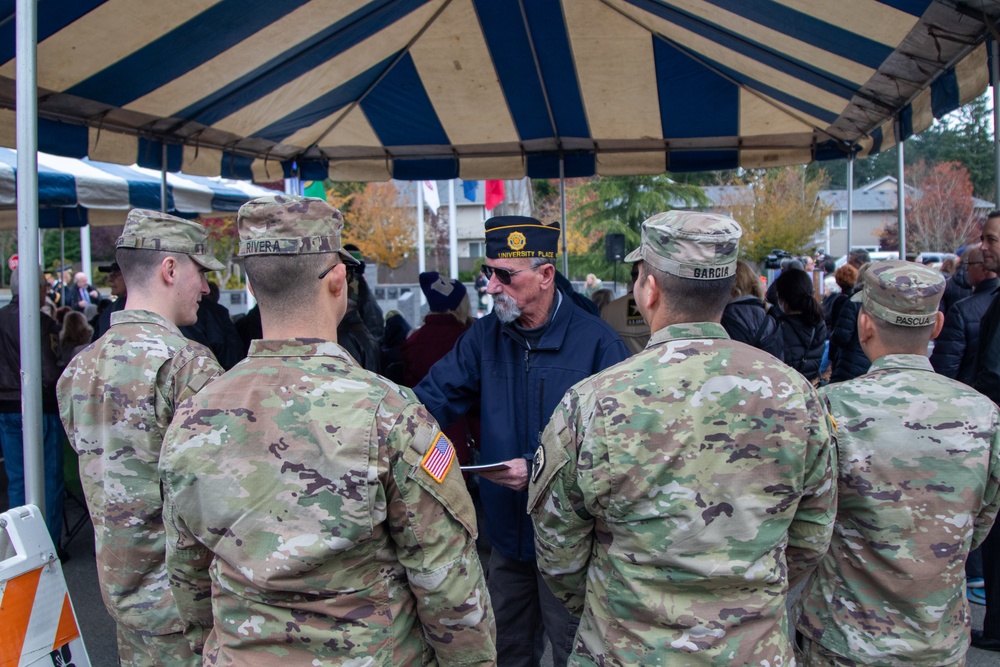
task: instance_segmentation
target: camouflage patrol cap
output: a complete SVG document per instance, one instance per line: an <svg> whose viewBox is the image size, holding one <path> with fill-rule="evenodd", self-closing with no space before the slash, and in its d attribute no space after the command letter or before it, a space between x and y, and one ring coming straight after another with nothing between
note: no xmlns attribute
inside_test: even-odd
<svg viewBox="0 0 1000 667"><path fill-rule="evenodd" d="M690 211L673 210L654 215L642 223L642 244L623 260L629 262L645 261L655 268L676 276L704 280L724 278L735 275L736 264L742 228L734 219L723 215Z"/></svg>
<svg viewBox="0 0 1000 667"><path fill-rule="evenodd" d="M944 292L946 281L941 273L916 263L900 260L890 260L871 263L863 278L863 289L852 297L852 301L860 302L868 313L891 324L911 327L928 326L935 322L939 304Z"/></svg>
<svg viewBox="0 0 1000 667"><path fill-rule="evenodd" d="M343 223L341 212L322 199L292 195L278 194L253 200L243 205L238 211L238 225L240 237L239 255L243 257L253 255L289 255L337 253L346 265L358 265L359 261L342 248L340 235Z"/></svg>
<svg viewBox="0 0 1000 667"><path fill-rule="evenodd" d="M141 209L132 209L128 214L122 234L117 240L116 247L165 251L186 254L198 264L208 270L219 271L225 268L223 264L207 253L207 232L201 224L156 211Z"/></svg>

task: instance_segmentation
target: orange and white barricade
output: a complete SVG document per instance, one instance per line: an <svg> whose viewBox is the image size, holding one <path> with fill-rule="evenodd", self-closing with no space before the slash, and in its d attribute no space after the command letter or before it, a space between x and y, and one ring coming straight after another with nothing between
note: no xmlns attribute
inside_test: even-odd
<svg viewBox="0 0 1000 667"><path fill-rule="evenodd" d="M0 514L0 667L35 667L58 666L91 667L67 589L60 562L41 514L35 505L25 505Z"/></svg>

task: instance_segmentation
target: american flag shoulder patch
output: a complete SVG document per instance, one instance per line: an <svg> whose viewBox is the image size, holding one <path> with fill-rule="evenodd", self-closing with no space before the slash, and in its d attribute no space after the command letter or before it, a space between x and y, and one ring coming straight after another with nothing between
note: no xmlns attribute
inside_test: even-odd
<svg viewBox="0 0 1000 667"><path fill-rule="evenodd" d="M448 472L456 456L455 450L449 440L442 432L438 432L431 446L426 453L421 463L421 467L438 483L442 483L445 476Z"/></svg>

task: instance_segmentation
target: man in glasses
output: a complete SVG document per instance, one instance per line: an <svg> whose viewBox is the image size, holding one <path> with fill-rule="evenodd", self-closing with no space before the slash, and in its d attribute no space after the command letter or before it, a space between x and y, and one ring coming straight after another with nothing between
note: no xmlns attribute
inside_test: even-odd
<svg viewBox="0 0 1000 667"><path fill-rule="evenodd" d="M111 317L113 313L124 310L127 299L127 287L119 265L117 261L109 265L103 265L98 267L99 272L108 274L108 278L111 294L116 300L99 315L94 329L93 340L97 340L107 332L111 325Z"/></svg>
<svg viewBox="0 0 1000 667"><path fill-rule="evenodd" d="M632 354L636 354L644 350L650 337L650 329L639 310L633 293L634 285L638 277L638 264L632 264L627 294L614 300L601 309L600 316L606 322L618 333Z"/></svg>
<svg viewBox="0 0 1000 667"><path fill-rule="evenodd" d="M972 386L975 374L976 353L981 321L993 298L993 294L1000 285L1000 278L984 264L982 250L977 246L969 246L962 255L962 267L973 290L973 294L957 301L946 311L944 328L936 339L930 360L936 372Z"/></svg>
<svg viewBox="0 0 1000 667"><path fill-rule="evenodd" d="M504 469L482 473L480 492L485 516L484 529L493 547L489 565L489 584L497 619L497 638L499 665L538 665L544 648L544 635L552 642L554 665L566 665L577 623L542 582L536 567L531 524L526 514L528 474L541 433L562 396L570 386L628 357L628 352L618 335L598 318L575 306L570 297L555 288L555 261L560 229L526 216L500 216L486 221L486 260L481 271L489 280L487 291L494 299L493 313L477 320L449 354L435 364L414 391L442 425L450 425L478 404L482 417L480 452L482 464L504 464Z"/></svg>
<svg viewBox="0 0 1000 667"><path fill-rule="evenodd" d="M687 211L668 211L643 222L641 246L624 259L640 265L633 295L652 332L647 348L627 361L572 387L546 427L532 472L529 506L534 522L539 568L556 596L582 618L572 655L574 665L792 665L785 609L787 592L816 565L830 541L835 514L834 465L825 410L819 396L805 378L769 354L730 339L719 322L734 283L741 227L727 216Z"/></svg>
<svg viewBox="0 0 1000 667"><path fill-rule="evenodd" d="M212 628L205 645L205 663L303 665L328 664L492 664L495 660L493 615L475 546L476 516L451 445L411 392L361 368L337 343L337 325L348 307L348 268L358 261L341 246L342 214L322 199L277 195L250 201L239 210L240 255L260 308L264 338L252 341L248 357L207 388L203 396L182 405L166 437L162 461L169 572L180 612L186 623Z"/></svg>

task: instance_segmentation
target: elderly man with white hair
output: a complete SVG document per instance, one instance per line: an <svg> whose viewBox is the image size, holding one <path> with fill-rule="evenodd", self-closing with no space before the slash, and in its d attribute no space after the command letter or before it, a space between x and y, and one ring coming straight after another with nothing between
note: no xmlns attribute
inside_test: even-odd
<svg viewBox="0 0 1000 667"><path fill-rule="evenodd" d="M74 285L66 287L66 297L64 305L78 311L86 313L87 306L92 304L96 306L100 295L96 288L88 282L87 274L79 272L74 275Z"/></svg>

